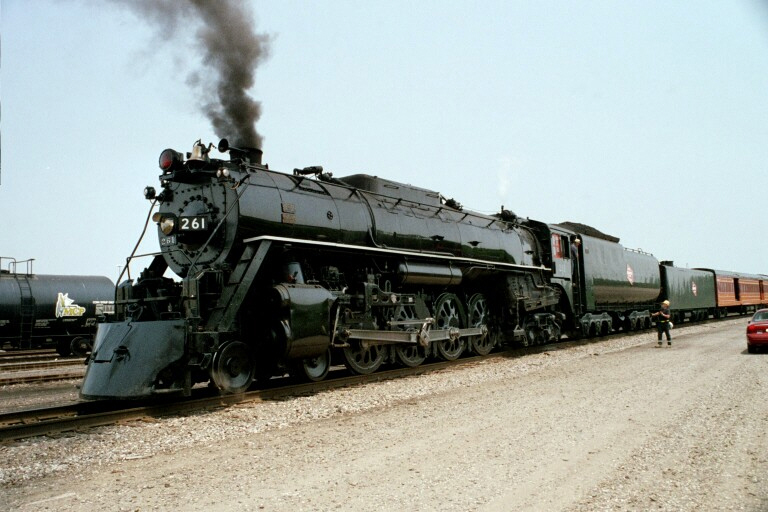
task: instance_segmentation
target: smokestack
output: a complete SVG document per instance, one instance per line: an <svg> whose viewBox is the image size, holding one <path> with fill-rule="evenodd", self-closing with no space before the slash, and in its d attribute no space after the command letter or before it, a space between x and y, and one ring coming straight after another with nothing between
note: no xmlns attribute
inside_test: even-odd
<svg viewBox="0 0 768 512"><path fill-rule="evenodd" d="M191 28L196 29L195 38L202 56L198 68L190 73L186 82L196 90L204 110L218 137L231 137L234 146L262 148L263 138L255 128L261 114L261 104L250 97L247 91L254 86L256 68L268 54L269 37L255 33L249 4L241 0L115 0L118 4L131 10L141 18L155 24L162 32L163 40L175 35L180 25L186 33ZM195 54L185 50L186 55Z"/></svg>
<svg viewBox="0 0 768 512"><path fill-rule="evenodd" d="M262 166L262 157L263 151L257 148L236 148L232 147L229 152L230 156L230 160L235 160L237 159L244 160L249 164Z"/></svg>
<svg viewBox="0 0 768 512"><path fill-rule="evenodd" d="M238 147L230 146L229 141L225 138L220 141L217 148L220 152L224 153L229 152L230 157L230 161L240 160L252 164L262 166L262 150L258 148L246 147Z"/></svg>

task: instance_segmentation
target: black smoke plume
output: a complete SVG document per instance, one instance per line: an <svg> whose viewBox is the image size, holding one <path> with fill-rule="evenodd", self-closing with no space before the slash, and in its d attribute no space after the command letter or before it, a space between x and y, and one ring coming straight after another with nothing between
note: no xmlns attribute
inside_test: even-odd
<svg viewBox="0 0 768 512"><path fill-rule="evenodd" d="M161 32L163 39L173 38L180 29L186 31L195 30L195 40L199 47L202 66L188 76L187 83L198 91L204 111L212 124L217 136L229 138L232 146L262 148L263 137L255 129L261 114L261 104L250 97L246 92L254 85L256 68L268 55L269 40L267 36L255 33L252 12L244 0L114 0L120 5L131 10L142 19L155 25ZM187 51L185 55L195 55L195 52Z"/></svg>

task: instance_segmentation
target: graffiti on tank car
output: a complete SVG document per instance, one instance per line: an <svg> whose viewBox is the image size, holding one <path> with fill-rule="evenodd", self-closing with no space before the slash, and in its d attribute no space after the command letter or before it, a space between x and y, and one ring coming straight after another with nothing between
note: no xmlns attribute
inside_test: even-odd
<svg viewBox="0 0 768 512"><path fill-rule="evenodd" d="M75 304L74 299L70 299L67 293L60 293L59 291L55 309L55 314L57 318L68 317L77 317L85 315L86 308Z"/></svg>

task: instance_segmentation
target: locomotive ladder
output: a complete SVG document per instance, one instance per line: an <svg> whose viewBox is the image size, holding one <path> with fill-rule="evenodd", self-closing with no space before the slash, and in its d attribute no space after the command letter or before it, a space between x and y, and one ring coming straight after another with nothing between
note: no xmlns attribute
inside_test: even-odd
<svg viewBox="0 0 768 512"><path fill-rule="evenodd" d="M251 285L267 254L272 243L268 240L263 240L258 243L250 244L246 246L235 269L230 276L228 282L224 287L216 306L213 310L206 326L207 330L222 332L231 331L240 306L249 290Z"/></svg>
<svg viewBox="0 0 768 512"><path fill-rule="evenodd" d="M27 277L17 278L17 282L19 286L20 294L20 331L19 348L27 349L31 348L31 336L34 319L35 306L35 302Z"/></svg>

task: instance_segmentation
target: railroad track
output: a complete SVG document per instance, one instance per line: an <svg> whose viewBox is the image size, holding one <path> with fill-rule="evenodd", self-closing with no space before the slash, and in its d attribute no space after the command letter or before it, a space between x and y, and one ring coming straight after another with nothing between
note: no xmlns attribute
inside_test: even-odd
<svg viewBox="0 0 768 512"><path fill-rule="evenodd" d="M14 362L0 362L0 373L19 371L31 370L48 369L66 366L71 366L78 365L85 366L83 358L61 358L54 360L26 361Z"/></svg>
<svg viewBox="0 0 768 512"><path fill-rule="evenodd" d="M0 385L7 385L37 382L47 382L80 378L84 375L85 367L83 358L75 357L59 357L54 359L51 355L34 355L32 356L20 356L16 358L7 357L0 359Z"/></svg>
<svg viewBox="0 0 768 512"><path fill-rule="evenodd" d="M76 379L80 379L84 376L85 370L84 365L82 370L76 370L64 372L59 372L51 374L38 374L22 375L0 376L0 386L5 386L21 384L42 383Z"/></svg>
<svg viewBox="0 0 768 512"><path fill-rule="evenodd" d="M457 366L474 364L495 357L508 356L505 351L484 357L467 357L452 361L427 364L412 368L400 368L363 375L337 377L318 382L282 385L275 378L275 387L257 390L235 395L212 395L212 391L205 388L196 389L193 397L180 399L176 396L170 396L151 401L108 401L80 402L68 405L25 410L0 414L0 443L7 443L26 438L44 435L53 435L96 427L165 416L171 416L196 411L226 407L234 404L282 399L373 382L423 374ZM333 373L347 374L344 370L337 370Z"/></svg>
<svg viewBox="0 0 768 512"><path fill-rule="evenodd" d="M475 356L462 357L457 360L430 363L411 368L396 368L367 375L341 376L332 375L348 375L344 369L332 370L328 379L318 382L295 384L284 384L288 379L271 379L270 384L275 387L257 390L235 395L219 395L206 388L193 388L193 397L180 399L178 395L170 395L151 401L85 401L69 405L26 410L0 414L0 444L36 436L51 435L137 420L182 414L196 411L226 407L234 404L284 399L334 389L374 382L424 374L449 368L486 362L499 357L519 357L531 354L596 343L610 337L597 337L573 340L565 340L558 343L522 348L513 348L493 353L485 357ZM629 336L643 333L640 331L614 333L611 337ZM690 325L703 325L703 322Z"/></svg>
<svg viewBox="0 0 768 512"><path fill-rule="evenodd" d="M51 349L32 349L28 350L0 350L0 362L24 360L32 360L40 358L45 358L52 359L56 357L60 357L56 351Z"/></svg>

